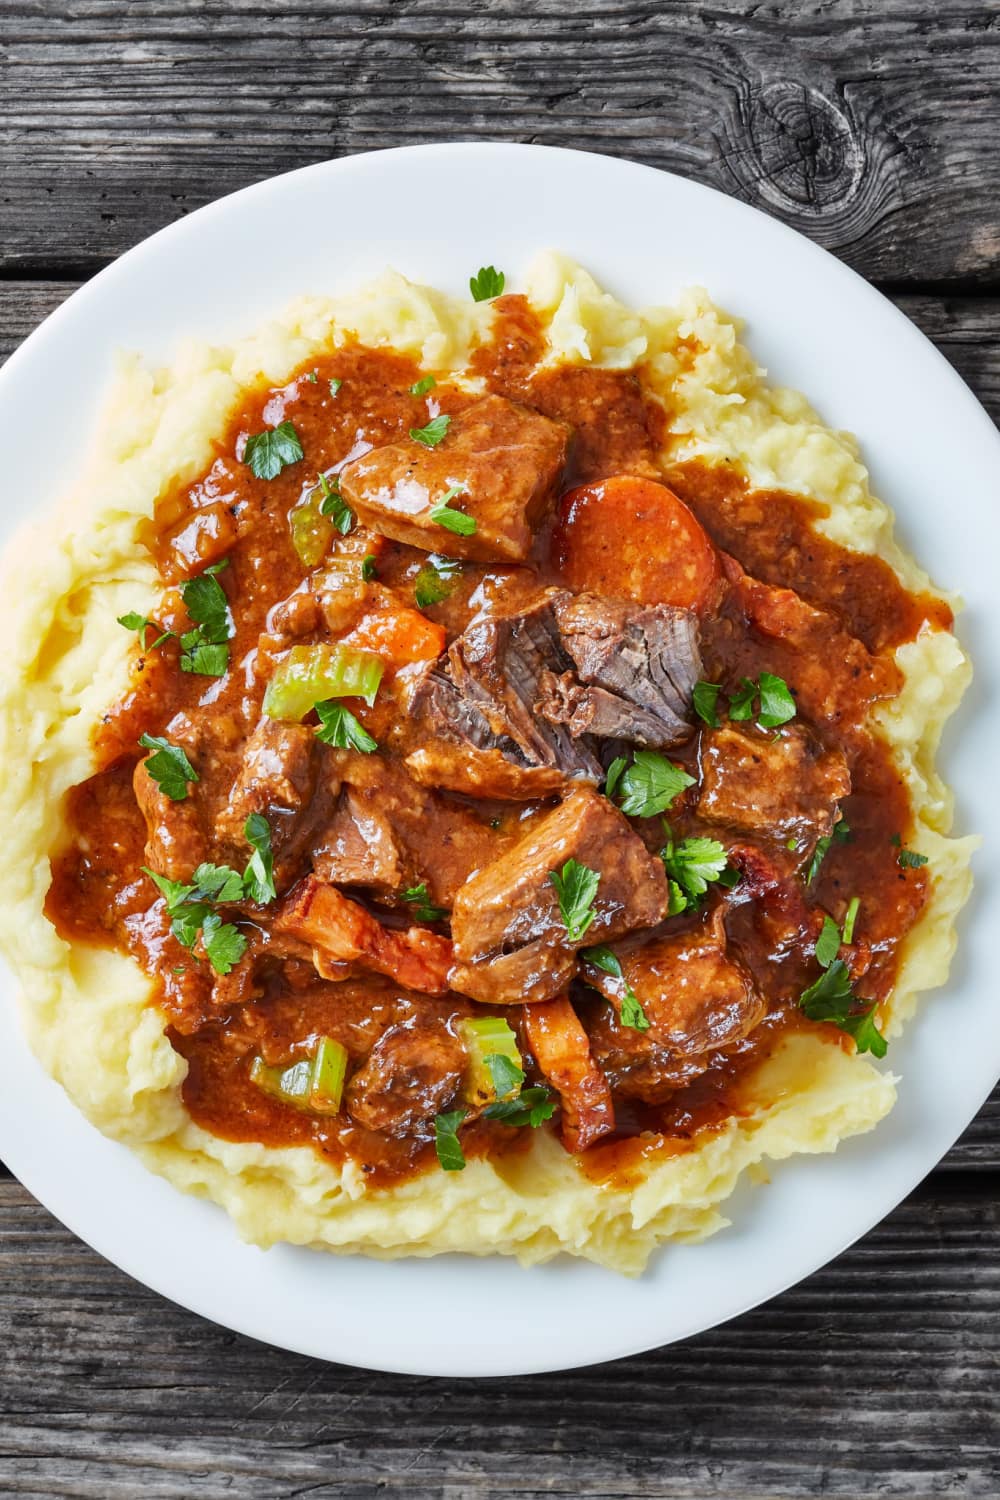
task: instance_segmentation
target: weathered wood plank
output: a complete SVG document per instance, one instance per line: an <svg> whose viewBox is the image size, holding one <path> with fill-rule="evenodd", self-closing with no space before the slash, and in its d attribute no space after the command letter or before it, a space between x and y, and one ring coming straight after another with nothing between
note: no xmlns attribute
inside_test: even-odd
<svg viewBox="0 0 1000 1500"><path fill-rule="evenodd" d="M146 1291L71 1238L13 1182L0 1183L0 1378L4 1418L0 1435L0 1489L5 1494L114 1500L128 1496L261 1500L297 1495L473 1500L496 1494L720 1500L827 1495L994 1497L1000 1490L1000 1411L995 1400L1000 1353L1000 1259L988 1249L1000 1241L1000 1204L958 1181L928 1184L858 1246L796 1289L734 1323L658 1353L559 1376L473 1383L381 1376L288 1355L205 1324Z"/></svg>
<svg viewBox="0 0 1000 1500"><path fill-rule="evenodd" d="M720 187L803 229L868 275L898 284L930 279L984 287L1000 280L1000 157L995 149L1000 113L1000 12L985 0L951 0L933 7L897 0L772 0L768 3L632 0L410 0L231 0L149 0L124 12L119 0L5 0L0 55L0 196L4 221L0 268L25 273L97 267L153 230L226 192L282 170L366 149L455 138L541 142L631 157Z"/></svg>

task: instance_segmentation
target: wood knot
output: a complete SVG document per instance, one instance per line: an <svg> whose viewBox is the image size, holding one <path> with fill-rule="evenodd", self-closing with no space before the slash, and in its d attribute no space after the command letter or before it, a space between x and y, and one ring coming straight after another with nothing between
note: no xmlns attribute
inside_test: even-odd
<svg viewBox="0 0 1000 1500"><path fill-rule="evenodd" d="M745 195L764 200L787 217L810 218L833 209L842 210L858 192L864 169L864 150L849 119L839 106L815 89L790 80L775 81L741 98L737 126L740 137L727 148L725 160Z"/></svg>

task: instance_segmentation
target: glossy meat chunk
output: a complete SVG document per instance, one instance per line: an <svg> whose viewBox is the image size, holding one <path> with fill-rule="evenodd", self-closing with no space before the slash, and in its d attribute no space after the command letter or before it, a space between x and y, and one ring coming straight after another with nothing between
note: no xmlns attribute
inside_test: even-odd
<svg viewBox="0 0 1000 1500"><path fill-rule="evenodd" d="M329 883L366 887L384 898L397 897L405 890L425 883L432 904L450 907L457 891L475 871L489 862L503 845L485 823L464 808L421 786L400 763L379 754L365 755L340 752L335 767L343 788L335 813L313 846L313 867L317 877Z"/></svg>
<svg viewBox="0 0 1000 1500"><path fill-rule="evenodd" d="M449 555L471 559L519 561L528 557L534 533L549 508L566 456L570 429L502 397L489 394L452 419L444 440L431 449L410 438L369 452L348 465L341 474L341 493L366 523L387 536L435 552L447 541ZM430 511L457 485L462 489L449 503L476 519L476 531L470 536L454 534L431 519Z"/></svg>
<svg viewBox="0 0 1000 1500"><path fill-rule="evenodd" d="M144 862L149 868L174 880L186 880L199 863L209 858L209 844L204 825L200 782L188 785L188 796L178 801L171 800L148 773L145 758L136 765L133 783L136 800L148 828ZM167 726L164 735L168 742L183 749L197 771L205 738L186 714L177 714Z"/></svg>
<svg viewBox="0 0 1000 1500"><path fill-rule="evenodd" d="M406 757L407 768L420 784L491 800L521 802L547 797L561 790L566 781L557 767L522 765L496 747L479 748L472 744L458 744L440 740L423 746Z"/></svg>
<svg viewBox="0 0 1000 1500"><path fill-rule="evenodd" d="M850 792L851 782L846 759L841 751L826 751L814 735L800 724L787 724L776 734L727 725L703 732L700 751L701 789L696 812L703 821L782 841L793 835L806 849L832 830L838 802Z"/></svg>
<svg viewBox="0 0 1000 1500"><path fill-rule="evenodd" d="M663 605L648 607L583 594L557 600L554 607L563 649L573 663L575 672L549 678L540 711L553 723L566 723L574 737L586 733L599 737L625 739L641 746L663 748L682 742L691 736L691 699L693 687L702 675L696 616L691 611Z"/></svg>
<svg viewBox="0 0 1000 1500"><path fill-rule="evenodd" d="M323 977L343 978L351 965L388 975L409 988L435 995L445 993L452 952L451 943L444 937L415 925L403 932L383 926L364 907L346 897L334 887L309 876L293 889L274 916L274 930L307 945L312 951L314 965Z"/></svg>
<svg viewBox="0 0 1000 1500"><path fill-rule="evenodd" d="M574 967L574 951L582 946L604 942L637 928L652 926L664 916L667 905L667 884L662 862L651 855L620 812L605 798L589 788L580 788L537 824L515 847L465 884L456 896L452 922L456 962L451 987L482 1001L501 1004L546 1000L563 988ZM599 873L600 879L593 903L593 921L578 941L569 938L550 876L571 859Z"/></svg>
<svg viewBox="0 0 1000 1500"><path fill-rule="evenodd" d="M583 976L611 1002L611 1007L598 1012L589 1029L593 1050L621 1093L655 1102L705 1069L712 1053L741 1041L762 1020L767 1008L749 972L727 949L721 909L693 931L655 938L641 945L627 944L617 952L623 976L619 979L585 963ZM619 1013L626 985L633 991L650 1025L645 1032L621 1024Z"/></svg>
<svg viewBox="0 0 1000 1500"><path fill-rule="evenodd" d="M465 1049L444 1024L410 1024L390 1028L376 1043L363 1066L352 1076L345 1094L346 1108L353 1119L365 1128L401 1137L431 1126L435 1115L448 1109L459 1093L466 1061Z"/></svg>
<svg viewBox="0 0 1000 1500"><path fill-rule="evenodd" d="M312 729L302 725L286 723L262 715L245 746L240 769L217 825L220 835L238 849L246 848L244 830L247 818L253 813L262 814L268 821L275 858L280 867L286 867L302 844L320 807L316 799L319 744Z"/></svg>
<svg viewBox="0 0 1000 1500"><path fill-rule="evenodd" d="M592 1056L588 1037L568 998L561 997L524 1008L524 1029L539 1068L546 1080L559 1093L562 1110L562 1139L568 1151L578 1154L615 1128L614 1105L608 1080Z"/></svg>

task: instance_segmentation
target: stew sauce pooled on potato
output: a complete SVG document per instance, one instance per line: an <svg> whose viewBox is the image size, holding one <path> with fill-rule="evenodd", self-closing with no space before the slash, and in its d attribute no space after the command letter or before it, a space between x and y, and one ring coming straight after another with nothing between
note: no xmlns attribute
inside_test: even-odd
<svg viewBox="0 0 1000 1500"><path fill-rule="evenodd" d="M138 640L131 686L99 730L100 771L69 795L70 838L54 865L47 911L64 935L129 951L149 974L188 1072L182 1095L193 1120L220 1137L275 1145L308 1144L385 1185L425 1169L460 1170L467 1157L520 1151L536 1129L551 1131L601 1179L625 1172L636 1149L678 1150L747 1108L746 1078L791 1028L808 1028L837 1046L884 1053L878 1010L892 988L900 945L927 900L927 871L907 847L911 806L885 746L865 726L872 705L899 690L894 648L951 616L940 600L908 594L884 561L839 547L815 528L823 507L782 493L755 492L731 465L667 464L670 417L637 373L539 364L543 336L526 301L508 296L497 301L493 339L473 356L479 394L387 350L347 345L276 389L258 390L233 417L205 474L162 498L145 535L165 585L154 618L122 616Z"/></svg>

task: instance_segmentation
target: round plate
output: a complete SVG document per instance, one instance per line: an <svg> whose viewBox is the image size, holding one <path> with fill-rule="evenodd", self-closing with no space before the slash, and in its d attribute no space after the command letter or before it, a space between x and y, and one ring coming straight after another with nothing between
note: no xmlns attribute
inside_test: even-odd
<svg viewBox="0 0 1000 1500"><path fill-rule="evenodd" d="M976 662L976 683L946 735L944 767L959 795L958 828L1000 832L995 776L997 717L992 690L1000 656L1000 597L996 585L999 443L990 421L950 366L899 312L833 257L757 211L690 182L622 161L548 148L472 144L392 150L319 165L259 184L203 209L152 237L88 283L34 333L0 373L0 449L4 454L3 533L54 502L87 442L119 347L160 359L186 334L222 341L247 331L300 293L345 290L391 265L413 278L459 292L482 263L505 268L512 290L529 259L545 246L569 252L617 295L635 304L667 301L684 283L702 283L720 304L746 318L749 344L774 381L806 391L829 424L860 435L876 492L897 512L903 543L969 605L960 628ZM1000 1022L988 917L996 880L983 860L950 984L929 999L889 1058L901 1080L898 1105L885 1123L828 1157L802 1158L776 1168L770 1187L744 1188L729 1203L734 1226L702 1245L667 1247L636 1282L567 1258L527 1272L510 1260L447 1257L389 1263L283 1247L264 1252L241 1243L223 1210L177 1192L89 1126L30 1056L18 1029L13 978L0 975L0 1157L55 1215L102 1254L159 1293L234 1330L313 1356L377 1369L433 1375L505 1375L558 1369L632 1353L696 1333L771 1297L831 1259L894 1207L935 1164L973 1117L1000 1072Z"/></svg>

